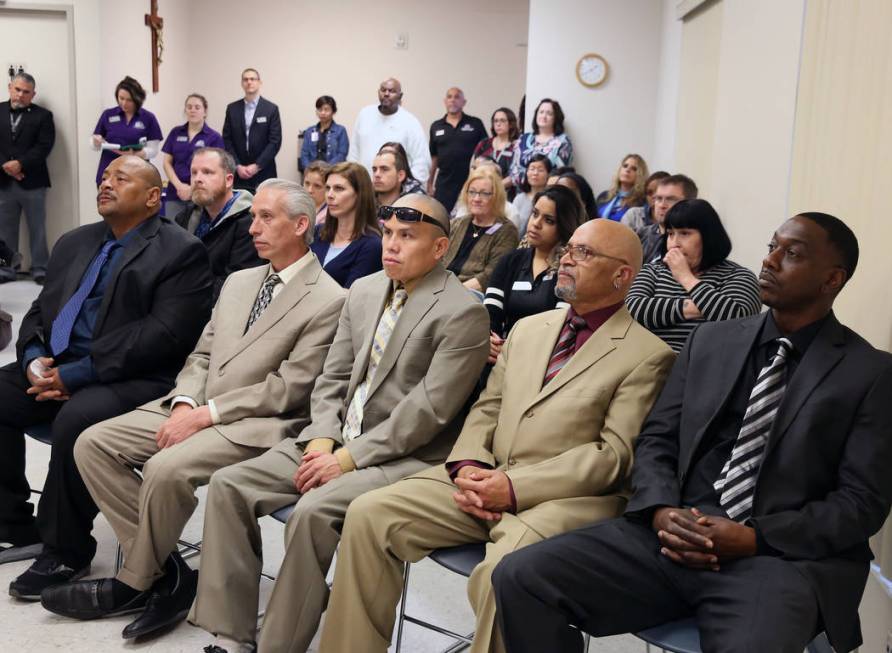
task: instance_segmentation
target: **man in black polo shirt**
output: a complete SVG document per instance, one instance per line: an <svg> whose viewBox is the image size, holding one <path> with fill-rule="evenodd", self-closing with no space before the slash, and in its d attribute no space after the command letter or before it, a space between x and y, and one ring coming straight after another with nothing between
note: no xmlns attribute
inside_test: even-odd
<svg viewBox="0 0 892 653"><path fill-rule="evenodd" d="M447 211L451 211L469 171L470 159L477 144L488 136L480 119L464 114L463 110L466 100L462 90L456 87L448 88L444 101L447 113L443 118L433 122L430 128L430 151L432 159L431 173L428 184L428 194L432 195L446 207Z"/></svg>

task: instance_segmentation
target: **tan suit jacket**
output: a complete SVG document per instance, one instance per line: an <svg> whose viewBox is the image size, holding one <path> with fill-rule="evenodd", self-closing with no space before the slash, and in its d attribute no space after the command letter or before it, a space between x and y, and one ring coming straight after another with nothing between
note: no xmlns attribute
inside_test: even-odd
<svg viewBox="0 0 892 653"><path fill-rule="evenodd" d="M312 388L320 373L337 327L338 316L345 299L345 291L325 273L313 252L304 255L312 257L281 290L246 334L245 328L256 297L269 271L269 265L235 272L227 278L211 316L195 348L177 377L174 389L165 397L140 407L145 410L167 414L173 397L186 395L202 406L212 399L221 421L213 427L232 443L255 447L272 447L286 437L295 436L309 421L309 407Z"/></svg>
<svg viewBox="0 0 892 653"><path fill-rule="evenodd" d="M300 443L319 438L330 438L350 456L339 455L343 467L350 468L349 463L361 468L388 463L389 475L395 480L418 469L419 462L434 464L444 461L461 427L461 411L486 361L489 349L489 320L487 311L461 284L452 273L438 265L413 288L402 310L369 389L363 413L362 435L344 444L341 433L347 409L355 391L365 378L373 336L382 313L392 293L392 281L382 272L359 279L351 287L339 321L338 330L312 397L312 422L298 437Z"/></svg>
<svg viewBox="0 0 892 653"><path fill-rule="evenodd" d="M599 328L548 385L541 387L550 356L566 319L567 309L554 310L520 320L511 331L481 396L474 406L446 463L475 459L507 473L515 492L518 518L544 538L621 513L629 493L628 476L632 466L634 441L675 359L668 345L635 322L624 306ZM420 475L450 482L444 466L425 471Z"/></svg>

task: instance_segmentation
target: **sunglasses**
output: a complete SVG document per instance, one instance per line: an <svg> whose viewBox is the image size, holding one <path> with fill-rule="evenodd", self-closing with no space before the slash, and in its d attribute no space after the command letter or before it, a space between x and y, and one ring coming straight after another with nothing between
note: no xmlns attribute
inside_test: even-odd
<svg viewBox="0 0 892 653"><path fill-rule="evenodd" d="M425 222L439 227L442 231L448 235L447 231L439 221L432 217L427 215L416 209L409 207L380 206L378 210L377 215L378 219L383 221L388 219L392 216L397 218L398 221L411 223L418 222Z"/></svg>

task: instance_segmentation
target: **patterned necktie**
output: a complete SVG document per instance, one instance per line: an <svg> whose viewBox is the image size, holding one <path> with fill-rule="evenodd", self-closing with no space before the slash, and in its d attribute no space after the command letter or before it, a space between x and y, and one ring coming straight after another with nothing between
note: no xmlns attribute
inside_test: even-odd
<svg viewBox="0 0 892 653"><path fill-rule="evenodd" d="M213 222L206 210L203 210L201 216L200 221L196 229L194 234L198 239L203 240L211 230L212 224Z"/></svg>
<svg viewBox="0 0 892 653"><path fill-rule="evenodd" d="M394 293L390 303L382 314L377 326L372 344L366 376L362 383L356 389L349 405L342 432L343 438L345 442L360 436L364 406L370 385L403 307L408 297L408 293L402 288L398 288Z"/></svg>
<svg viewBox="0 0 892 653"><path fill-rule="evenodd" d="M760 372L750 396L739 434L729 457L713 487L720 493L720 504L731 519L743 523L751 516L756 480L763 458L766 444L786 388L786 368L789 354L793 348L792 342L785 338L778 338L778 351Z"/></svg>
<svg viewBox="0 0 892 653"><path fill-rule="evenodd" d="M87 270L78 288L63 307L52 323L50 345L53 355L57 356L68 348L71 332L84 303L89 296L97 281L101 270L107 261L112 250L121 246L117 241L108 241L103 244L102 248Z"/></svg>
<svg viewBox="0 0 892 653"><path fill-rule="evenodd" d="M573 355L575 347L577 334L579 330L587 326L585 319L577 315L572 318L565 324L549 361L543 383L543 387L549 383L559 372L563 368Z"/></svg>
<svg viewBox="0 0 892 653"><path fill-rule="evenodd" d="M265 281L256 299L245 328L246 333L266 309L271 302L273 294L273 290L276 285L282 282L280 277L276 274L272 274Z"/></svg>

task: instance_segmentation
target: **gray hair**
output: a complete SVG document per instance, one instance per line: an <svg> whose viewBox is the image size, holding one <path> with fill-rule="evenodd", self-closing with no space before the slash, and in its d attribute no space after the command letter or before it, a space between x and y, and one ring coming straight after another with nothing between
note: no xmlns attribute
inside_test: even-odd
<svg viewBox="0 0 892 653"><path fill-rule="evenodd" d="M201 147L194 150L193 157L201 154L212 153L217 154L220 160L221 165L226 173L235 175L237 166L237 164L233 156L227 151L221 148L213 147Z"/></svg>
<svg viewBox="0 0 892 653"><path fill-rule="evenodd" d="M290 219L295 220L301 216L307 216L309 224L304 236L305 242L308 247L312 244L314 236L314 227L316 211L315 203L307 191L297 182L279 178L271 178L262 182L256 189L257 194L266 188L284 191L284 195L282 199L284 210Z"/></svg>
<svg viewBox="0 0 892 653"><path fill-rule="evenodd" d="M21 70L15 74L12 80L20 79L31 85L34 88L36 88L36 81L34 77L28 73Z"/></svg>

